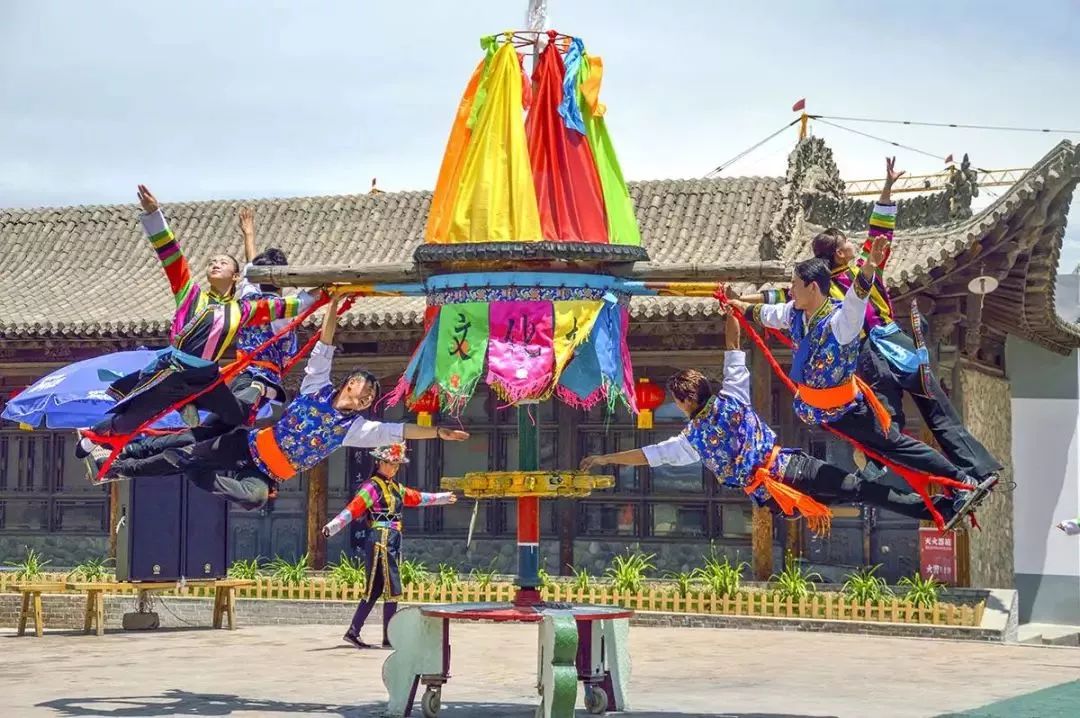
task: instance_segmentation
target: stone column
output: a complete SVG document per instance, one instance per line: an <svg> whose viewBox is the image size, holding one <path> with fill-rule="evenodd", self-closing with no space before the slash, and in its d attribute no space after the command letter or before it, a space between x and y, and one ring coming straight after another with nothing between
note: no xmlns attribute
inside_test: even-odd
<svg viewBox="0 0 1080 718"><path fill-rule="evenodd" d="M1004 466L999 487L979 509L976 515L983 530L969 530L970 585L981 588L1011 588L1014 584L1013 496L1005 484L1013 480L1012 457L1012 418L1010 385L1007 379L991 375L976 368L970 363L964 362L957 373L961 384L957 406L969 430Z"/></svg>

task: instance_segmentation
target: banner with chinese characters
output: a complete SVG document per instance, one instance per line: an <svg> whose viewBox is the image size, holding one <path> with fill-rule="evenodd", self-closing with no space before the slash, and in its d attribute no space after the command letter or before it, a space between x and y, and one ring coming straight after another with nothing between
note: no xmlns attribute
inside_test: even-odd
<svg viewBox="0 0 1080 718"><path fill-rule="evenodd" d="M946 585L953 586L958 584L957 555L957 535L955 531L950 531L943 534L935 527L920 527L919 532L920 560L920 574L924 579L933 578Z"/></svg>

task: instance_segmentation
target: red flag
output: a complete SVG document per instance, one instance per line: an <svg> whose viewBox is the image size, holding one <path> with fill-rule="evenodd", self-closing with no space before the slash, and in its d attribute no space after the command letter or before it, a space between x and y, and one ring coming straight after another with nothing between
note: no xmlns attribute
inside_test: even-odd
<svg viewBox="0 0 1080 718"><path fill-rule="evenodd" d="M954 162L953 154L949 154L945 160L945 164L950 164Z"/></svg>
<svg viewBox="0 0 1080 718"><path fill-rule="evenodd" d="M793 112L796 112L804 110L806 105L806 101L804 97L795 103L791 108Z"/></svg>

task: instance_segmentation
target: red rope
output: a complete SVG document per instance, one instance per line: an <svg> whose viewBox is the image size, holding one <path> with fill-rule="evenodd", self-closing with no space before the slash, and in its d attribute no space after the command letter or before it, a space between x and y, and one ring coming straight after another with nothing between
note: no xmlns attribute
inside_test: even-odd
<svg viewBox="0 0 1080 718"><path fill-rule="evenodd" d="M839 431L826 423L822 423L821 428L842 439L861 451L866 456L890 468L899 475L920 495L939 530L944 530L945 521L934 505L929 493L929 483L937 484L948 490L969 487L961 482L944 477L924 473L899 464L867 448L851 437ZM797 386L784 371L768 347L766 342L740 310L730 305L724 291L718 291L715 296L721 304L730 307L740 325L763 355L775 374L794 395L798 393ZM770 335L775 336L789 348L793 347L793 341L785 335L773 329L768 329Z"/></svg>
<svg viewBox="0 0 1080 718"><path fill-rule="evenodd" d="M256 357L281 338L301 325L310 316L330 300L325 295L255 349L227 366L212 383L197 392L175 402L145 421L131 433L103 435L90 431L84 431L83 435L95 443L111 447L111 454L98 471L98 480L105 476L124 447L137 436L146 432L149 427L161 418L186 405L236 376L254 361ZM351 298L342 304L339 314L351 304ZM310 351L309 345L305 345L305 350ZM298 354L293 363L302 355ZM314 342L309 342L310 346L314 346Z"/></svg>

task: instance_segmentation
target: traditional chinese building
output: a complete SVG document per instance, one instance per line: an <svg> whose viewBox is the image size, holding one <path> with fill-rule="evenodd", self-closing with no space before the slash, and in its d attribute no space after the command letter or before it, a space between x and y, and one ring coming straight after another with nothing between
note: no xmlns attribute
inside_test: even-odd
<svg viewBox="0 0 1080 718"><path fill-rule="evenodd" d="M1080 331L1054 312L1055 279L1069 205L1080 173L1080 148L1064 141L985 209L973 214L974 172L956 169L945 191L901 201L895 245L888 276L901 318L915 297L932 325L930 341L937 370L976 435L1013 470L1012 356L1029 350L1044 357L1064 356L1080 345ZM164 344L172 307L165 280L139 229L136 207L125 205L0 211L0 388L5 398L62 364L105 352ZM630 544L655 553L662 571L697 565L711 546L754 563L756 573L767 575L786 547L824 566L884 563L883 573L891 579L918 569L916 523L869 509L841 509L830 538L809 540L797 525L754 514L744 496L722 489L698 467L619 470L615 488L578 501L546 502L542 526L550 572L572 563L595 572ZM806 254L810 236L825 226L839 226L854 235L862 233L871 204L848 199L830 150L820 138L809 138L793 150L785 177L643 181L630 185L651 271L669 271L673 278L704 278L737 272L748 288L785 277L791 264ZM235 214L242 204L255 207L259 246L281 246L295 265L409 266L422 235L431 194L427 192L381 192L363 195L248 201L207 201L164 205L181 245L197 268L213 253L240 247ZM109 493L89 485L71 454L72 435L24 431L10 425L0 428L0 561L21 554L24 545L38 547L58 565L108 551ZM263 513L233 512L232 551L236 557L296 555L310 548L320 557L336 557L344 544L322 545L317 531L328 509L344 503L364 457L341 452L324 465L282 486L279 498ZM712 300L669 298L633 299L630 343L637 374L662 383L676 368L699 366L718 379L722 365L722 324ZM500 501L480 505L472 549L463 550L472 511L471 501L406 515L412 557L464 566L513 566L514 511ZM364 365L392 385L421 335L423 300L408 298L361 299L343 321L337 372ZM542 467L570 467L588 453L619 450L664 438L681 427L673 404L661 406L654 430L637 431L629 415L576 412L550 401L540 408ZM440 476L515 465L515 418L481 390L461 418L474 437L464 445L427 442L414 447L407 481L432 490ZM976 585L1008 586L1014 583L1013 495L1001 490L980 513L985 530L962 542L961 573ZM803 426L791 415L790 398L755 356L755 402L785 441L845 464L851 461L849 448ZM984 297L968 289L975 278L992 277L998 287ZM916 411L910 410L907 430L923 435ZM1025 491L1032 478L1017 474L1018 491Z"/></svg>

